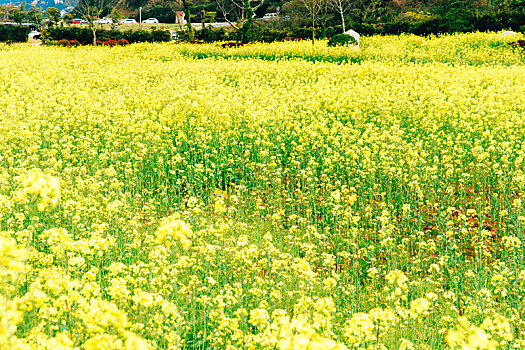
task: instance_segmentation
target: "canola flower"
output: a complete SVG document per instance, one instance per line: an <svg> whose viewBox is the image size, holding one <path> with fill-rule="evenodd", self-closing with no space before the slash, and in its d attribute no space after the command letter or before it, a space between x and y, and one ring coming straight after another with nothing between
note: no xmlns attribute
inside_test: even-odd
<svg viewBox="0 0 525 350"><path fill-rule="evenodd" d="M54 177L42 173L37 170L32 170L27 175L23 182L24 190L25 193L38 196L38 200L37 207L39 211L43 211L46 207L51 206L55 207L59 201L60 195L60 189L58 179Z"/></svg>
<svg viewBox="0 0 525 350"><path fill-rule="evenodd" d="M453 348L470 349L496 349L505 345L507 342L513 340L508 321L497 314L493 319L487 316L480 328L471 324L466 317L462 317L458 318L458 324L455 329L451 330L447 333L446 338L449 346ZM500 342L493 338L495 336L501 338ZM495 334L490 333L495 332Z"/></svg>
<svg viewBox="0 0 525 350"><path fill-rule="evenodd" d="M155 242L158 243L166 242L166 246L170 247L172 239L179 240L181 244L184 249L188 249L190 247L191 243L190 239L193 234L191 229L185 222L181 220L177 220L173 218L166 218L157 229L155 233L156 235Z"/></svg>
<svg viewBox="0 0 525 350"><path fill-rule="evenodd" d="M423 38L412 36L364 38L360 51L325 47L325 42L256 44L229 51L214 45L139 44L113 48L76 48L0 46L0 130L5 140L0 144L0 349L28 349L515 349L524 348L525 265L523 261L524 197L523 57L493 32Z"/></svg>

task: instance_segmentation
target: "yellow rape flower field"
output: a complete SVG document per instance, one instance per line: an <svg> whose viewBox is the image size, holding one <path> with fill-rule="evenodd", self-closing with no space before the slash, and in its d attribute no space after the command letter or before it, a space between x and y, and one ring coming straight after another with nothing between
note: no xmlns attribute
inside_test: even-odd
<svg viewBox="0 0 525 350"><path fill-rule="evenodd" d="M519 349L525 348L525 60L523 54L492 34L476 33L437 37L363 37L361 49L328 47L324 41L257 44L226 51L216 44L194 46L183 44L137 44L126 47L57 48L20 45L0 46L0 349Z"/></svg>

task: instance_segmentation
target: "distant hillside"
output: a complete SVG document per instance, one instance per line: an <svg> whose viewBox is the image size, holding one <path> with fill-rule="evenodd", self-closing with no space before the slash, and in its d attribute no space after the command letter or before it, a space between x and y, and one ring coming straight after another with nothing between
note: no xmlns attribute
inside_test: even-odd
<svg viewBox="0 0 525 350"><path fill-rule="evenodd" d="M27 4L33 6L35 6L44 10L50 7L54 7L62 11L69 7L73 7L77 4L77 0L34 0L30 1L8 0L0 0L0 5L5 5L12 4L17 5L21 3Z"/></svg>

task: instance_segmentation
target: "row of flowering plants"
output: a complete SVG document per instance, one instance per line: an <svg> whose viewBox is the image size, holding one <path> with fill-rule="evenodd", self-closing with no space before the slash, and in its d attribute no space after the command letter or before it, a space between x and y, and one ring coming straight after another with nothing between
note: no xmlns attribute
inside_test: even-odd
<svg viewBox="0 0 525 350"><path fill-rule="evenodd" d="M75 47L82 46L82 45L78 40L74 40L60 39L62 40L54 41L50 41L45 44L51 46L71 47ZM97 46L111 46L109 47L118 46L125 46L130 44L128 40L125 39L111 40L112 39L104 41L97 40L96 42Z"/></svg>
<svg viewBox="0 0 525 350"><path fill-rule="evenodd" d="M143 42L168 42L172 39L169 31L155 29L150 31L142 30L128 30L124 31L99 29L96 34L98 40L103 41L125 39L130 43ZM79 43L83 45L91 45L93 42L93 33L89 28L71 27L52 27L43 31L41 39L44 44L55 41L64 40L78 40Z"/></svg>
<svg viewBox="0 0 525 350"><path fill-rule="evenodd" d="M110 40L102 41L97 40L97 45L108 46L125 46L130 44L128 40L124 39L112 40L111 38Z"/></svg>

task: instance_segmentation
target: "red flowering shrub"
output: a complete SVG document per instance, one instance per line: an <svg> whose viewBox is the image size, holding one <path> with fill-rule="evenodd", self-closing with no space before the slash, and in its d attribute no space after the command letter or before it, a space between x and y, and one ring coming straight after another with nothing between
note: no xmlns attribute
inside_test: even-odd
<svg viewBox="0 0 525 350"><path fill-rule="evenodd" d="M111 39L106 41L102 44L105 46L110 46L110 47L118 45L117 41L115 40L111 40Z"/></svg>
<svg viewBox="0 0 525 350"><path fill-rule="evenodd" d="M122 39L117 40L117 45L122 46L124 46L129 45L129 41L125 39L122 38Z"/></svg>
<svg viewBox="0 0 525 350"><path fill-rule="evenodd" d="M76 47L81 46L81 43L77 40L69 40L68 44L66 45L69 47Z"/></svg>
<svg viewBox="0 0 525 350"><path fill-rule="evenodd" d="M62 40L58 40L56 43L57 46L61 46L65 47L68 46L69 42L67 39L60 39Z"/></svg>

